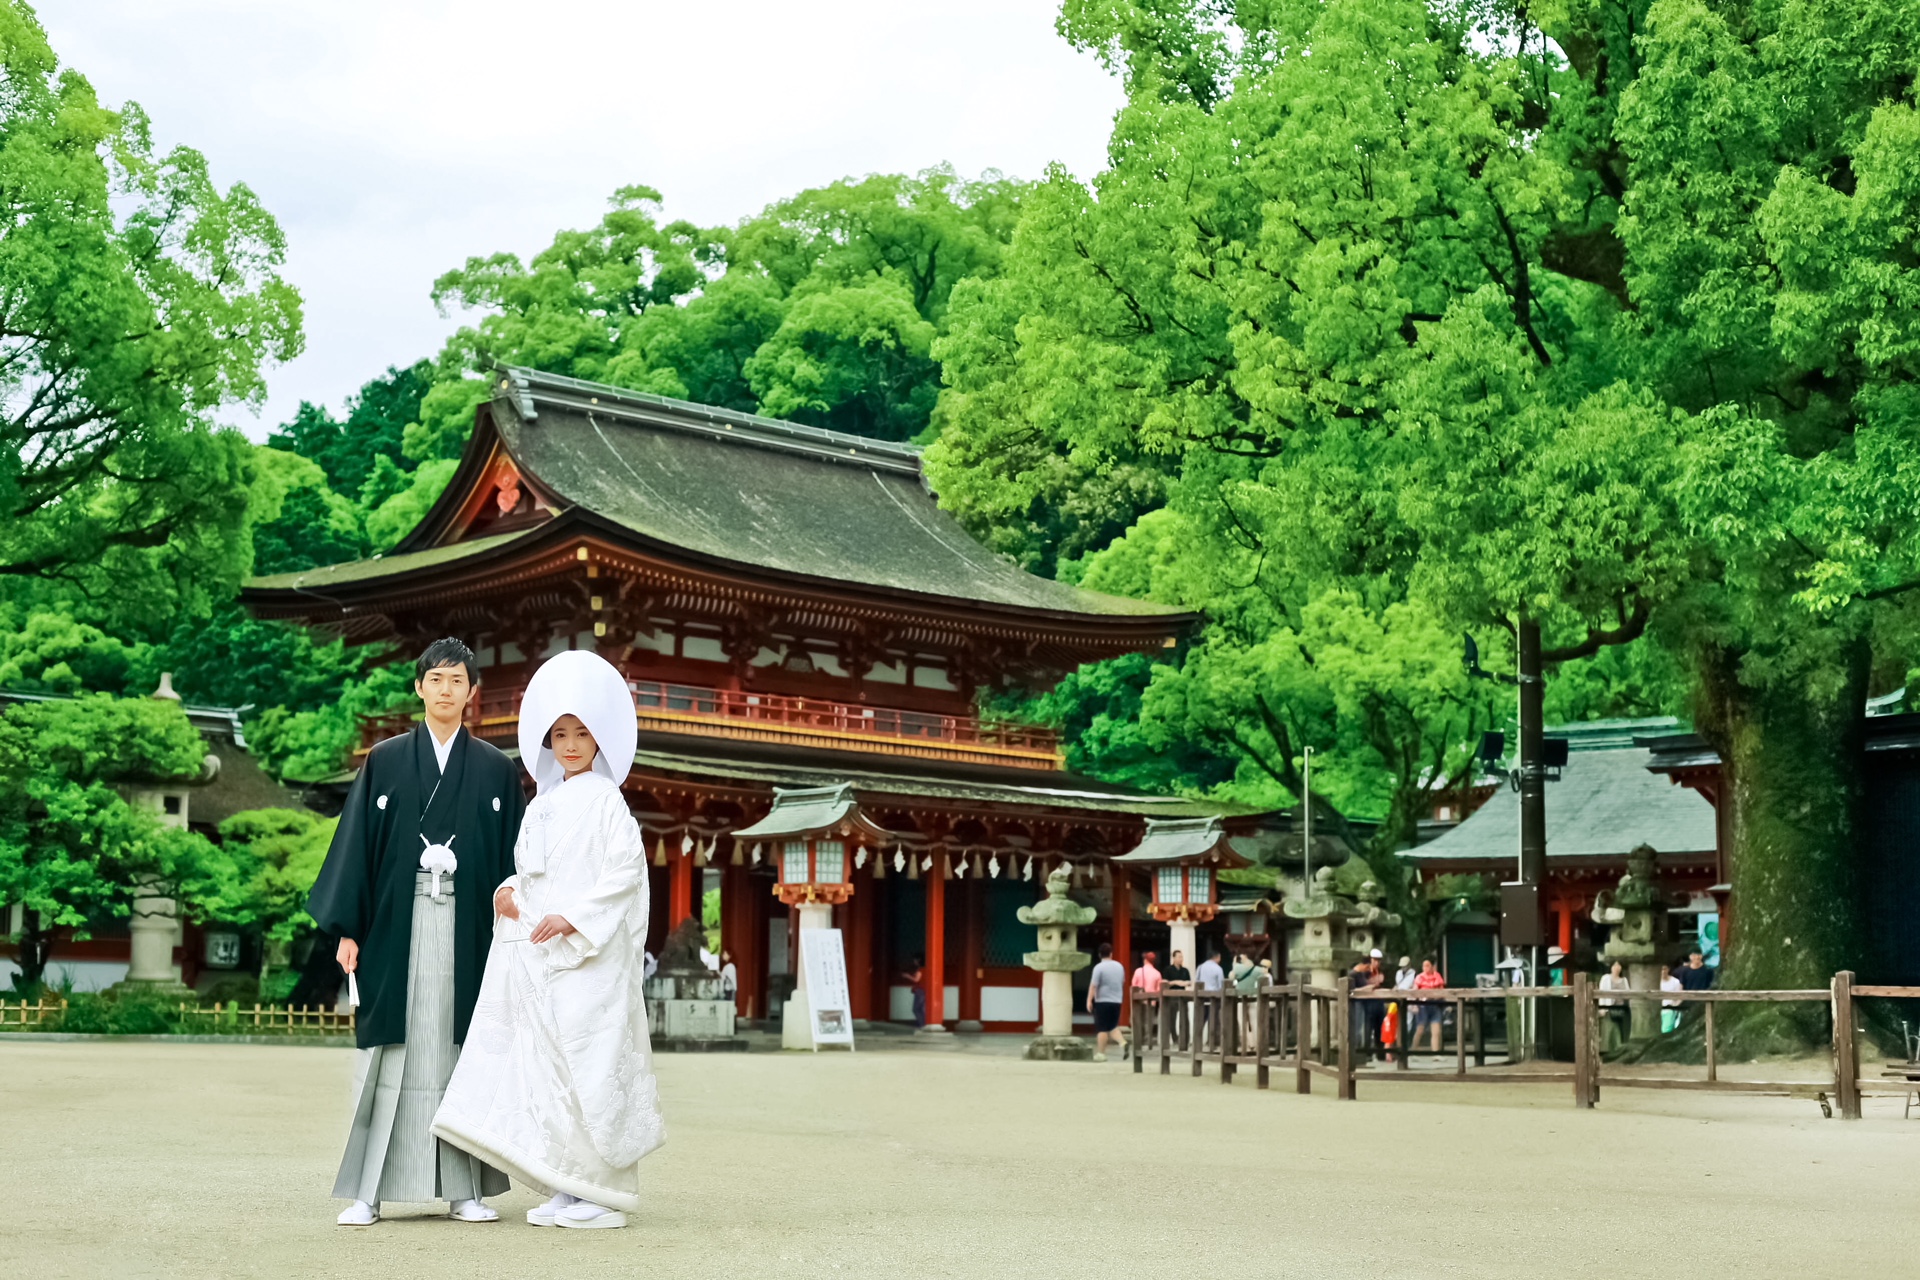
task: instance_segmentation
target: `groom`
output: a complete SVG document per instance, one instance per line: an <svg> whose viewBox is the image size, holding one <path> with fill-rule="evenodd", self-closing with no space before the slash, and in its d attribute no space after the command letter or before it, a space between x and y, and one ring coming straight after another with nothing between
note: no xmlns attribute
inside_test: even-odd
<svg viewBox="0 0 1920 1280"><path fill-rule="evenodd" d="M517 768L499 749L473 739L461 722L480 681L473 652L456 638L434 641L417 660L415 690L425 706L423 724L373 747L349 793L335 836L307 904L321 930L339 938L337 959L359 988L354 1115L333 1196L355 1202L337 1218L341 1225L366 1226L378 1221L380 1202L451 1201L453 1218L471 1223L498 1218L482 1197L507 1190L507 1175L434 1138L429 1129L467 1032L492 938L494 889L513 872L513 850L526 804Z"/></svg>

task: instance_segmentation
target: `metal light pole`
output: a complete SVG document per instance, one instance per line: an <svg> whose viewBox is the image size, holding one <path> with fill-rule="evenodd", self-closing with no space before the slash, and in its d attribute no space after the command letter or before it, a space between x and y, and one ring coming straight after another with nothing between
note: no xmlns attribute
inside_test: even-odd
<svg viewBox="0 0 1920 1280"><path fill-rule="evenodd" d="M1303 818L1304 824L1303 847L1303 899L1312 897L1312 850L1311 763L1314 749L1307 745L1304 750L1303 777Z"/></svg>

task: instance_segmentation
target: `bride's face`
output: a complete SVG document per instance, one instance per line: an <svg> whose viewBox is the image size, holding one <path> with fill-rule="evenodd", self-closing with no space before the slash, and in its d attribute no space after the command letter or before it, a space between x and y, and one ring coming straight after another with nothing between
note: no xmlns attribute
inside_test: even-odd
<svg viewBox="0 0 1920 1280"><path fill-rule="evenodd" d="M591 768L597 749L597 745L588 729L576 716L567 713L554 722L549 734L550 747L566 775L570 777Z"/></svg>

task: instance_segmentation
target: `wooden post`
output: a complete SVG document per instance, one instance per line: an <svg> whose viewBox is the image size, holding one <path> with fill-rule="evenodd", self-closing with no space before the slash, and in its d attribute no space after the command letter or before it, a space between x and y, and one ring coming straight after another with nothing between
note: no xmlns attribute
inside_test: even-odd
<svg viewBox="0 0 1920 1280"><path fill-rule="evenodd" d="M1574 1043L1575 1066L1574 1075L1574 1099L1576 1107L1591 1108L1593 1104L1592 1079L1595 1067L1593 1048L1593 1025L1591 1021L1592 997L1591 975L1582 971L1575 973L1573 985Z"/></svg>
<svg viewBox="0 0 1920 1280"><path fill-rule="evenodd" d="M1355 1100L1354 1057L1351 1016L1352 1008L1350 978L1343 976L1336 980L1336 993L1332 1032L1338 1038L1337 1057L1338 1067L1336 1097L1341 1100Z"/></svg>
<svg viewBox="0 0 1920 1280"><path fill-rule="evenodd" d="M1706 1001L1704 1026L1705 1042L1706 1076L1708 1083L1717 1082L1717 1060L1715 1028L1715 1001Z"/></svg>
<svg viewBox="0 0 1920 1280"><path fill-rule="evenodd" d="M1134 1007L1137 1016L1132 1017L1130 1024L1135 1028L1136 1034L1131 1056L1133 1073L1140 1074L1144 1071L1144 1029L1149 1025L1144 1008L1147 996L1141 988L1129 988L1127 1004Z"/></svg>
<svg viewBox="0 0 1920 1280"><path fill-rule="evenodd" d="M1485 1029L1487 1000L1483 998L1474 1001L1475 1023L1474 1066L1480 1067L1485 1065Z"/></svg>
<svg viewBox="0 0 1920 1280"><path fill-rule="evenodd" d="M1306 979L1303 974L1294 984L1295 1029L1294 1058L1296 1081L1296 1094L1311 1094L1311 1073L1307 1066L1307 1056L1312 1030L1312 1020L1308 997L1306 993Z"/></svg>
<svg viewBox="0 0 1920 1280"><path fill-rule="evenodd" d="M1233 1076L1233 1065L1229 1059L1237 1051L1238 1009L1233 1007L1237 1002L1237 997L1229 996L1223 988L1220 998L1219 1018L1220 1022L1218 1043L1219 1051L1219 1079L1222 1084L1230 1083Z"/></svg>
<svg viewBox="0 0 1920 1280"><path fill-rule="evenodd" d="M1455 1021L1456 1077L1464 1077L1466 1069L1465 1004L1464 998L1456 997L1454 1001Z"/></svg>
<svg viewBox="0 0 1920 1280"><path fill-rule="evenodd" d="M1833 1055L1836 1080L1836 1097L1839 1102L1841 1119L1861 1119L1861 1101L1859 1089L1854 1003L1852 993L1853 975L1852 971L1840 971L1832 980Z"/></svg>
<svg viewBox="0 0 1920 1280"><path fill-rule="evenodd" d="M1177 997L1163 989L1158 1001L1157 1020L1157 1033L1160 1047L1159 1062L1160 1075L1170 1075L1172 1054L1173 1000Z"/></svg>
<svg viewBox="0 0 1920 1280"><path fill-rule="evenodd" d="M1128 869L1109 865L1112 906L1111 938L1115 959L1119 960L1125 972L1130 973L1133 967L1131 956L1131 875ZM1126 1019L1127 1005L1123 1003L1123 1026L1129 1025Z"/></svg>
<svg viewBox="0 0 1920 1280"><path fill-rule="evenodd" d="M1204 1038L1203 1029L1207 1006L1207 995L1195 987L1190 994L1190 1007L1191 1025L1189 1029L1189 1046L1191 1061L1191 1075L1198 1079L1203 1073L1203 1050Z"/></svg>
<svg viewBox="0 0 1920 1280"><path fill-rule="evenodd" d="M1402 1071L1409 1070L1412 1049L1411 1028L1413 1017L1413 1010L1418 1006L1404 997L1397 1002L1399 1006L1399 1019L1394 1056L1396 1070Z"/></svg>
<svg viewBox="0 0 1920 1280"><path fill-rule="evenodd" d="M1256 1088L1261 1089L1269 1088L1269 1067L1267 1063L1269 1005L1268 990L1262 987L1255 997L1256 1019L1254 1054L1256 1066Z"/></svg>

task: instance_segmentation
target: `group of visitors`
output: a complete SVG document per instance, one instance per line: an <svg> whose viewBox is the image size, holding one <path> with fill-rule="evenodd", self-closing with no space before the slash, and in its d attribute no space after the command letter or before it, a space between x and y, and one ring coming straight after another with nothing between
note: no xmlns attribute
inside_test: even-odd
<svg viewBox="0 0 1920 1280"><path fill-rule="evenodd" d="M1368 999L1354 1003L1360 1015L1354 1026L1355 1041L1360 1047L1384 1054L1406 1044L1408 1051L1417 1044L1421 1033L1430 1027L1432 1052L1439 1053L1446 1006L1439 1001L1411 1000L1392 1002L1380 999ZM1446 988L1446 980L1431 957L1423 960L1418 970L1413 969L1411 956L1400 956L1390 989L1410 993ZM1383 952L1374 948L1349 971L1349 986L1353 992L1377 992L1387 987Z"/></svg>
<svg viewBox="0 0 1920 1280"><path fill-rule="evenodd" d="M1613 1049L1630 1035L1630 1015L1628 1002L1610 993L1634 990L1622 964L1616 960L1598 982L1607 1049ZM1705 964L1704 953L1696 948L1690 952L1686 963L1675 970L1672 966L1662 965L1659 972L1658 989L1663 992L1704 991L1712 988L1718 969ZM1667 1034L1677 1029L1685 1002L1666 998L1661 1004L1660 1033Z"/></svg>

